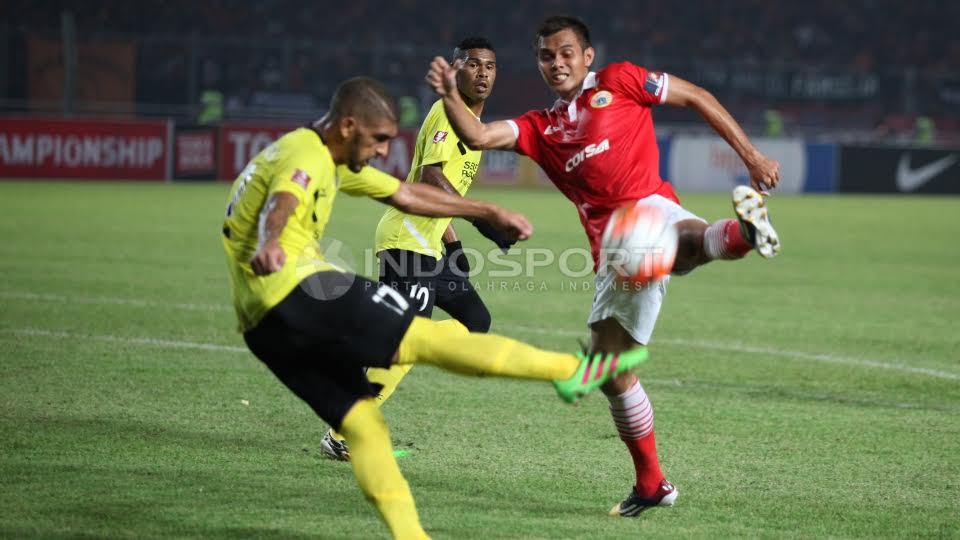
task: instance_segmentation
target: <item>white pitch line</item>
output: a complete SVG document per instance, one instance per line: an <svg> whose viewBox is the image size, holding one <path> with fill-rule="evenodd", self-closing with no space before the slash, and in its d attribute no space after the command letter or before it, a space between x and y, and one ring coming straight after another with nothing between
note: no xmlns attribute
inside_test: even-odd
<svg viewBox="0 0 960 540"><path fill-rule="evenodd" d="M796 351L746 345L738 343L729 343L671 338L655 338L655 343L748 354L759 354L832 364L890 370L948 380L960 380L960 373L935 369L909 366L901 363L891 363L873 359ZM229 306L221 304L171 303L124 298L71 296L12 291L0 291L0 297L37 301L60 302L70 302L88 304L121 305L152 307L162 307L198 311L233 311ZM557 328L546 328L512 324L504 330L514 330L527 333L568 337L586 337L590 334L585 327L582 331Z"/></svg>
<svg viewBox="0 0 960 540"><path fill-rule="evenodd" d="M149 346L164 348L191 349L238 353L247 353L248 349L241 347L184 341L137 337L127 337L108 335L93 335L28 328L1 328L0 332L20 336L43 337L62 339L85 339L115 343Z"/></svg>
<svg viewBox="0 0 960 540"><path fill-rule="evenodd" d="M84 339L114 343L163 348L188 349L248 354L247 348L196 342L137 337L125 337L109 335L93 335L28 328L0 328L0 334L58 339ZM859 399L842 396L795 391L787 393L788 397L812 399L820 401L841 399L846 402L872 406L908 409L928 409L954 411L960 410L957 408L922 405L924 404ZM683 388L704 388L714 390L754 390L751 388L743 388L693 381L684 381L677 379L668 379L646 378L644 382L658 386L669 386Z"/></svg>
<svg viewBox="0 0 960 540"><path fill-rule="evenodd" d="M960 373L910 366L898 363L890 363L872 359L784 350L766 347L758 347L735 343L729 343L671 338L653 338L653 344L664 344L731 352L785 357L798 360L811 361L841 365L892 370L950 380L960 380ZM514 330L536 334L577 337L585 337L590 334L586 328L582 331L576 331L563 329L545 328L512 324L508 327Z"/></svg>

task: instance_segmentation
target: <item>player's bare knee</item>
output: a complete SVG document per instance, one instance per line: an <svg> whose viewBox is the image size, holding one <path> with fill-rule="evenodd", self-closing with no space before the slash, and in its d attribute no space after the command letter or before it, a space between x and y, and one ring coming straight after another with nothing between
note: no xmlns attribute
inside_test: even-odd
<svg viewBox="0 0 960 540"><path fill-rule="evenodd" d="M596 322L591 325L592 335L592 352L618 353L625 351L638 345L630 335L616 319L610 318Z"/></svg>
<svg viewBox="0 0 960 540"><path fill-rule="evenodd" d="M707 225L704 221L697 219L688 219L677 222L678 240L678 250L672 273L679 275L688 273L697 267L710 261L703 247L704 235Z"/></svg>
<svg viewBox="0 0 960 540"><path fill-rule="evenodd" d="M605 395L612 396L620 395L628 391L638 380L637 376L631 372L627 372L619 375L604 384L601 388L601 390Z"/></svg>

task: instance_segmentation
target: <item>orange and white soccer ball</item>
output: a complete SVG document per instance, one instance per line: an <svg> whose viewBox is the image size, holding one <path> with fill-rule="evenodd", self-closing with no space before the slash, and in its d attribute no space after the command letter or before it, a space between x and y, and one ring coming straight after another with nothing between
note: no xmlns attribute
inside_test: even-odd
<svg viewBox="0 0 960 540"><path fill-rule="evenodd" d="M678 243L678 234L676 226L668 221L665 211L657 206L640 202L619 208L611 215L604 232L601 245L601 256L608 266L608 270L615 272L618 280L629 283L644 285L660 280L669 275L676 259Z"/></svg>

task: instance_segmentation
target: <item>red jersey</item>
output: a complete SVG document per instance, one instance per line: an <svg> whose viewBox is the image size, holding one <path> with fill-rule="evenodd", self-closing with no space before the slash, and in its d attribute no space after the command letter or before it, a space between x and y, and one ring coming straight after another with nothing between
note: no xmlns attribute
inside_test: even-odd
<svg viewBox="0 0 960 540"><path fill-rule="evenodd" d="M665 101L670 86L667 73L649 72L644 68L628 62L610 64L598 73L589 73L578 96L570 103L558 99L553 108L528 112L520 117L510 121L517 136L516 151L533 159L562 193L576 205L590 244L596 267L602 234L610 215L616 208L656 193L679 203L671 185L659 177L659 154L651 114L651 106Z"/></svg>

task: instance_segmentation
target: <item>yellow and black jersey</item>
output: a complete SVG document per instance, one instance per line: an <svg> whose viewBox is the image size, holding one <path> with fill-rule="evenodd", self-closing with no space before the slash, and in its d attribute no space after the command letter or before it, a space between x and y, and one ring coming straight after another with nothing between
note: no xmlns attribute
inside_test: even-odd
<svg viewBox="0 0 960 540"><path fill-rule="evenodd" d="M337 167L328 149L317 132L309 128L300 128L285 135L255 156L234 182L229 195L223 229L223 242L227 257L235 306L241 332L253 328L268 310L283 300L303 278L320 271L338 269L324 259L318 245L330 216L337 191L341 190L351 195L385 198L394 194L399 187L399 180L368 166L356 174L344 166ZM278 192L286 192L295 196L299 203L283 230L279 242L287 258L280 271L264 276L255 276L249 263L258 246L258 226L261 212L270 196Z"/></svg>
<svg viewBox="0 0 960 540"><path fill-rule="evenodd" d="M425 166L441 165L443 174L461 195L465 195L478 170L482 152L471 150L462 143L453 130L445 113L442 100L438 100L433 105L420 129L416 142L413 159L407 182L419 181L421 169ZM376 233L376 252L391 249L401 249L440 258L443 233L450 223L450 218L434 218L410 215L389 207L379 222Z"/></svg>

